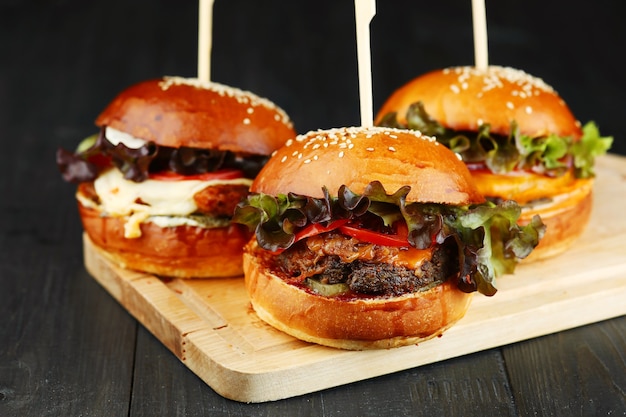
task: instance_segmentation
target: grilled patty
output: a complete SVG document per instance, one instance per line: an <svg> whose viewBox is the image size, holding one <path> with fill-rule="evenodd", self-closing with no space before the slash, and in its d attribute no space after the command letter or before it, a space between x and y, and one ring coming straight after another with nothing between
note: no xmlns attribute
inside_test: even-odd
<svg viewBox="0 0 626 417"><path fill-rule="evenodd" d="M412 269L397 261L397 254L402 248L380 246L361 242L355 239L332 232L299 242L279 255L267 259L270 269L277 275L293 283L301 282L308 278L316 279L325 284L346 283L352 292L364 294L387 296L396 296L417 291L443 281L458 273L458 253L454 245L444 245L434 250L431 258L421 263L417 269Z"/></svg>

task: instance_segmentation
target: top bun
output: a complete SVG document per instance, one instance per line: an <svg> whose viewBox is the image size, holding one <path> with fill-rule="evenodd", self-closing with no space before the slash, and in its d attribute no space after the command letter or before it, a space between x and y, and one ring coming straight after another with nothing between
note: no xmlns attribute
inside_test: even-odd
<svg viewBox="0 0 626 417"><path fill-rule="evenodd" d="M484 70L466 66L432 71L414 79L395 91L382 106L376 118L376 124L388 113L397 112L398 122L406 123L405 116L410 105L418 101L422 102L427 113L435 120L447 128L462 131L476 131L481 124L490 123L492 133L507 135L510 131L511 122L516 121L520 129L520 133L534 137L552 133L561 136L568 136L578 139L582 134L580 125L566 104L554 89L541 80L522 71L507 67L491 66Z"/></svg>
<svg viewBox="0 0 626 417"><path fill-rule="evenodd" d="M257 96L249 92L211 82L203 82L197 79L176 77L163 77L165 78L145 81L132 86L121 92L104 110L96 119L96 126L108 126L147 141L153 141L158 145L177 148L183 146L264 155L268 155L274 150L283 145L286 140L296 135L291 121L284 111L268 100Z"/></svg>
<svg viewBox="0 0 626 417"><path fill-rule="evenodd" d="M312 131L290 140L281 148L276 151L251 185L251 191L273 195L292 193L319 198L323 197L322 186L326 187L331 195L336 195L341 185L345 185L353 192L361 194L369 183L379 180L389 194L404 186L412 186L406 201L417 202L429 202L456 205L466 205L485 201L473 182L468 168L449 149L417 131L377 127L351 127L326 130Z"/></svg>

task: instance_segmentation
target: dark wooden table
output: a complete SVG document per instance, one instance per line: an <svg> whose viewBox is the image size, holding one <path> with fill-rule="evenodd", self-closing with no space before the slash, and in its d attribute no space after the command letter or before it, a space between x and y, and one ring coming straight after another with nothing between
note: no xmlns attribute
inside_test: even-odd
<svg viewBox="0 0 626 417"><path fill-rule="evenodd" d="M53 160L57 146L71 148L95 130L93 119L118 91L137 81L163 75L196 75L197 8L195 2L155 1L67 1L44 6L32 1L0 1L0 359L0 416L276 416L381 416L488 415L609 416L626 415L626 316L438 363L272 403L244 404L222 398L190 371L90 277L83 267L80 225L73 197L74 187L61 181ZM268 96L292 116L298 131L359 124L358 93L352 0L321 0L307 5L291 0L217 0L215 10L212 79ZM626 33L620 1L570 2L525 1L487 2L491 63L522 68L555 86L581 121L596 120L603 133L615 136L614 153L626 154L623 53L626 49ZM372 28L374 102L377 107L392 90L419 73L439 67L473 63L470 1L413 2L396 0L380 2Z"/></svg>

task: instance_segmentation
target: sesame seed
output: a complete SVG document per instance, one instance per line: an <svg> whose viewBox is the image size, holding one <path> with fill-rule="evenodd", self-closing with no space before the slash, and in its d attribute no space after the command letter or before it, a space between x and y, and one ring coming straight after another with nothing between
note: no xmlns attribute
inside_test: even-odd
<svg viewBox="0 0 626 417"><path fill-rule="evenodd" d="M344 151L340 151L338 155L340 159L341 158L344 156Z"/></svg>
<svg viewBox="0 0 626 417"><path fill-rule="evenodd" d="M199 89L209 90L216 93L221 96L229 97L234 99L238 102L244 104L249 104L252 108L261 106L267 109L275 112L274 117L275 120L291 127L293 124L286 112L268 99L261 97L251 92L214 82L204 81L197 78L188 78L176 76L165 76L158 84L161 89L165 91L175 86L187 85ZM250 108L246 111L251 114Z"/></svg>
<svg viewBox="0 0 626 417"><path fill-rule="evenodd" d="M367 150L365 151L373 152L375 149L371 147L369 147L365 149Z"/></svg>
<svg viewBox="0 0 626 417"><path fill-rule="evenodd" d="M249 118L244 118L243 122L245 125L249 125L251 123Z"/></svg>
<svg viewBox="0 0 626 417"><path fill-rule="evenodd" d="M250 107L247 109L247 113L250 114L254 113L254 108Z"/></svg>
<svg viewBox="0 0 626 417"><path fill-rule="evenodd" d="M283 163L287 160L287 156L285 154L281 159L281 163Z"/></svg>
<svg viewBox="0 0 626 417"><path fill-rule="evenodd" d="M526 113L530 115L531 113L532 115L533 110L531 106L526 106L525 111Z"/></svg>
<svg viewBox="0 0 626 417"><path fill-rule="evenodd" d="M285 144L285 146L289 147L290 146L293 144L293 139L288 139Z"/></svg>
<svg viewBox="0 0 626 417"><path fill-rule="evenodd" d="M456 83L450 85L450 89L456 93L460 92L459 83L463 89L469 88L466 82L471 76L482 77L482 86L479 88L484 92L504 87L505 82L514 85L521 91L514 91L513 94L525 98L545 92L555 94L554 89L539 78L535 77L520 70L509 67L494 66L490 66L485 70L481 70L474 67L467 66L448 68L443 70L443 74L456 74Z"/></svg>
<svg viewBox="0 0 626 417"><path fill-rule="evenodd" d="M307 159L303 161L304 164L308 164L312 161L309 159Z"/></svg>
<svg viewBox="0 0 626 417"><path fill-rule="evenodd" d="M506 107L510 109L514 109L514 104L511 102L507 102L506 105Z"/></svg>
<svg viewBox="0 0 626 417"><path fill-rule="evenodd" d="M388 150L392 152L395 152L396 150L393 146L389 146L391 147L388 147Z"/></svg>

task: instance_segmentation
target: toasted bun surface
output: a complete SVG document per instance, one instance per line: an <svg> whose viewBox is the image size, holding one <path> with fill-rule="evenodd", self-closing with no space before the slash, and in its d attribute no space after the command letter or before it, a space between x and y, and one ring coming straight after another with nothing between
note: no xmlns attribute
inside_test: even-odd
<svg viewBox="0 0 626 417"><path fill-rule="evenodd" d="M347 300L317 295L287 283L264 268L255 256L256 242L251 242L246 248L244 256L245 285L254 309L261 319L276 328L301 340L338 348L354 350L397 347L418 343L441 334L464 316L471 302L472 294L461 292L451 280L429 290L396 297Z"/></svg>
<svg viewBox="0 0 626 417"><path fill-rule="evenodd" d="M570 136L576 139L580 137L582 133L580 125L566 104L553 88L541 80L522 71L507 67L491 66L483 71L473 67L456 67L433 71L415 78L398 89L387 99L376 116L377 124L386 113L397 112L398 121L405 122L406 113L410 105L421 100L427 113L445 127L456 130L476 131L481 123L490 123L492 132L500 134L509 134L511 121L516 121L522 134L536 136L552 133L562 136Z"/></svg>
<svg viewBox="0 0 626 417"><path fill-rule="evenodd" d="M322 187L326 185L331 195L335 195L342 184L355 193L362 193L367 185L374 181L380 181L390 194L407 185L412 186L406 201L441 203L459 205L484 202L484 198L478 191L466 166L450 150L418 132L405 130L375 127L353 127L313 131L290 140L272 156L252 184L250 191L273 195L293 193L319 198L323 197Z"/></svg>
<svg viewBox="0 0 626 417"><path fill-rule="evenodd" d="M79 202L78 207L84 230L95 245L101 249L106 257L120 267L168 277L191 278L240 276L243 272L242 267L242 250L251 235L237 224L228 227L208 229L194 226L160 227L151 222L141 223L141 237L130 239L124 237L124 218L120 217L107 216L97 209L85 207Z"/></svg>
<svg viewBox="0 0 626 417"><path fill-rule="evenodd" d="M152 141L161 146L174 147L188 146L186 147L213 149L264 155L268 155L289 139L296 135L290 120L284 111L268 100L257 96L249 92L215 83L205 82L195 79L176 77L167 77L160 79L145 81L132 86L121 92L104 110L96 119L96 126L109 126L143 140Z"/></svg>
<svg viewBox="0 0 626 417"><path fill-rule="evenodd" d="M555 256L564 252L583 234L589 222L591 216L593 200L593 179L577 180L578 187L566 193L555 197L550 203L526 207L522 212L519 223L524 224L530 222L533 215L539 215L547 228L545 235L530 255L522 261L526 263Z"/></svg>

